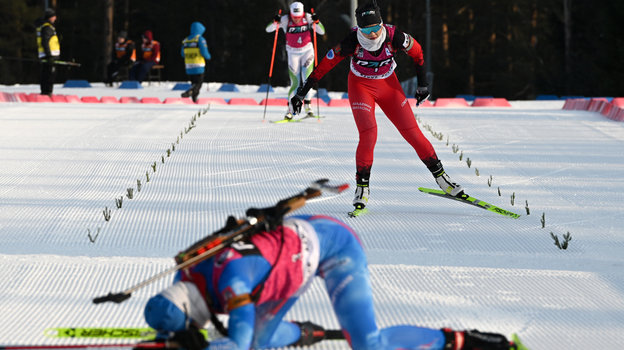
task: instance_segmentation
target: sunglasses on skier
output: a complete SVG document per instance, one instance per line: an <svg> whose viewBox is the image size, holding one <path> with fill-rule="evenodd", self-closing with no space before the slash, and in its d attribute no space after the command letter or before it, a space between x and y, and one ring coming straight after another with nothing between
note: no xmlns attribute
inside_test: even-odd
<svg viewBox="0 0 624 350"><path fill-rule="evenodd" d="M359 27L359 30L364 34L368 35L374 32L376 32L380 30L381 28L381 23L370 27Z"/></svg>

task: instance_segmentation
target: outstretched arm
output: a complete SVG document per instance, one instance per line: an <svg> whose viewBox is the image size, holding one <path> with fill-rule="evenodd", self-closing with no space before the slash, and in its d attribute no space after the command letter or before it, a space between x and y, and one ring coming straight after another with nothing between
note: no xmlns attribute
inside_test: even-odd
<svg viewBox="0 0 624 350"><path fill-rule="evenodd" d="M425 64L423 56L423 51L421 45L413 38L410 35L397 30L392 43L393 47L398 49L402 49L405 53L411 57L415 67L419 86L427 86Z"/></svg>
<svg viewBox="0 0 624 350"><path fill-rule="evenodd" d="M323 35L325 34L325 29L323 24L318 20L318 16L314 13L315 14L306 13L306 18L311 28L314 22L316 34Z"/></svg>
<svg viewBox="0 0 624 350"><path fill-rule="evenodd" d="M288 15L282 15L284 16L276 15L274 19L271 23L270 22L264 30L268 33L272 32L276 30L279 23L279 28L283 29L287 27L288 23Z"/></svg>
<svg viewBox="0 0 624 350"><path fill-rule="evenodd" d="M295 95L291 100L292 111L296 114L300 112L304 97L313 86L326 74L330 71L343 60L354 53L357 43L356 32L353 32L339 44L333 48L329 50L325 56L311 74L303 85L299 87Z"/></svg>
<svg viewBox="0 0 624 350"><path fill-rule="evenodd" d="M418 86L415 93L415 97L418 105L430 96L430 91L429 91L422 48L418 42L408 34L402 32L397 29L393 38L392 46L397 49L401 49L411 57L415 66Z"/></svg>

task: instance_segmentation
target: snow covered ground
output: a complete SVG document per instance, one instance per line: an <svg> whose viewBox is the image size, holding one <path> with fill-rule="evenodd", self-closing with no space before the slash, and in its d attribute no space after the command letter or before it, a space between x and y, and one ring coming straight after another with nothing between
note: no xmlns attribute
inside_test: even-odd
<svg viewBox="0 0 624 350"><path fill-rule="evenodd" d="M268 123L283 116L283 107L268 107L267 122L263 122L263 106L214 105L191 126L191 121L205 105L0 103L0 344L80 344L94 340L60 340L44 337L46 327L143 327L142 308L148 298L170 283L166 278L137 292L125 304L91 304L92 297L125 289L173 265L173 256L180 250L223 225L228 214L241 216L249 206L267 206L302 189L311 181L323 177L353 185L357 133L349 108L320 108L326 119L284 124ZM353 192L314 199L300 212L331 214L351 224L361 236L369 258L379 325L386 326L408 323L437 328L448 327L518 334L531 349L624 349L624 214L622 203L624 183L624 124L607 119L597 113L561 110L561 101L549 102L512 102L513 108L421 108L416 111L424 133L430 138L449 174L472 195L523 215L515 220L470 206L417 192L419 186L436 188L431 175L378 109L379 135L371 181L370 214L354 219L347 218ZM321 283L317 282L289 314L290 319L311 320L332 329L338 327ZM97 85L90 89L54 89L57 94L176 97L180 93L164 83L139 90L112 89ZM551 232L561 240L568 231L572 238L566 251L555 247ZM243 87L236 97L265 98L255 87ZM325 340L315 349L346 349L346 342ZM37 92L37 86L0 87L3 92ZM213 83L203 97L226 97ZM285 97L284 87L269 97ZM110 221L104 221L104 208L110 209ZM124 197L121 210L116 208L115 200ZM128 187L134 190L133 200L126 197Z"/></svg>

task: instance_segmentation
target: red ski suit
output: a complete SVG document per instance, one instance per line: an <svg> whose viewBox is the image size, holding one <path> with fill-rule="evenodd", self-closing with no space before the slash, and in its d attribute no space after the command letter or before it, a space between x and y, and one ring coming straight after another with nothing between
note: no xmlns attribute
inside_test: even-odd
<svg viewBox="0 0 624 350"><path fill-rule="evenodd" d="M414 149L422 161L428 166L437 160L437 156L433 147L419 129L412 110L394 72L396 65L393 57L398 50L402 50L412 57L416 67L419 85L426 85L423 54L420 44L409 35L397 30L394 26L383 24L387 32L386 39L380 49L373 53L366 50L358 43L356 28L338 45L329 51L317 67L309 77L310 85L318 81L346 57L351 57L350 70L348 81L348 95L352 111L359 133L359 141L356 152L356 166L358 175L368 177L373 162L374 152L377 136L377 125L375 117L375 102L379 106L405 139Z"/></svg>

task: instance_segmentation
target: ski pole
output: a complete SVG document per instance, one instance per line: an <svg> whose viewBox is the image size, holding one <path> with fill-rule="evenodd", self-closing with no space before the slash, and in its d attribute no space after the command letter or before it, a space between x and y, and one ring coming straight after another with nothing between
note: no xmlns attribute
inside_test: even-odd
<svg viewBox="0 0 624 350"><path fill-rule="evenodd" d="M314 68L316 68L318 64L317 45L317 44L316 21L313 21L313 36L314 56ZM321 117L320 116L320 106L318 86L316 87L317 93L317 116ZM311 8L311 13L314 14L314 8Z"/></svg>
<svg viewBox="0 0 624 350"><path fill-rule="evenodd" d="M267 89L266 94L264 107L263 122L265 122L266 111L268 102L269 91L271 88L271 80L274 62L276 47L279 31L280 26L280 22L276 22L276 26L273 45L271 61L270 65L270 69L268 77ZM278 16L281 15L282 10L280 9L278 12Z"/></svg>
<svg viewBox="0 0 624 350"><path fill-rule="evenodd" d="M281 220L287 214L304 206L307 200L313 198L321 196L323 190L335 193L339 193L348 188L348 183L337 186L327 185L328 179L318 179L302 192L291 197L279 201L275 206L268 208L251 208L247 210L245 219L237 220L232 217L228 221L225 227L204 239L199 241L184 251L178 254L175 259L177 264L119 293L109 293L104 296L94 298L92 303L97 304L109 301L120 303L130 298L132 293L174 272L190 267L214 256L230 245L260 230L265 230Z"/></svg>
<svg viewBox="0 0 624 350"><path fill-rule="evenodd" d="M4 59L5 60L13 60L31 62L47 62L46 58L41 60L30 58L12 57L0 56L0 60ZM54 60L53 63L59 65L65 65L70 66L79 67L82 65L80 64L75 62L56 60Z"/></svg>
<svg viewBox="0 0 624 350"><path fill-rule="evenodd" d="M153 349L175 349L179 348L179 344L175 342L164 341L147 341L149 342L109 344L78 344L56 345L0 345L0 350L51 350L74 349L91 349L98 348L102 349L113 348ZM341 330L327 330L321 329L313 332L313 340L310 346L324 340L344 340L345 338Z"/></svg>

